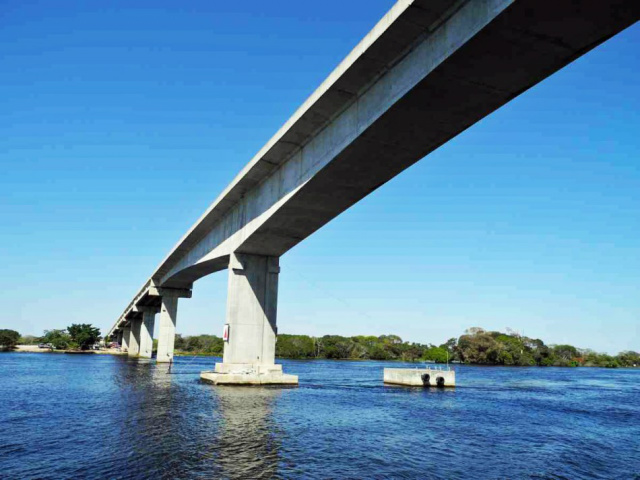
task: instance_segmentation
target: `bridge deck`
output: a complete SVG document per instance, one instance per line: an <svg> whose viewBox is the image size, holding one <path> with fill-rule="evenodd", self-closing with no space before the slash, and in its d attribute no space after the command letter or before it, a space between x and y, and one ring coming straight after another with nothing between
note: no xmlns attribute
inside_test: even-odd
<svg viewBox="0 0 640 480"><path fill-rule="evenodd" d="M391 178L501 106L637 20L640 13L640 1L626 0L604 2L557 0L553 2L494 0L449 1L445 0L400 0L255 156L164 259L120 317L124 320L137 302L147 302L146 291L152 283L187 289L195 279L225 267L230 251L279 256ZM275 192L260 193L274 178Z"/></svg>

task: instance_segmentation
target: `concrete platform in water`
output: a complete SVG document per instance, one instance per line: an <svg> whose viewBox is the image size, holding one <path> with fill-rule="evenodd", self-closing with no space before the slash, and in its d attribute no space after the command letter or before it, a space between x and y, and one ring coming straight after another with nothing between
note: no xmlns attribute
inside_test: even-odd
<svg viewBox="0 0 640 480"><path fill-rule="evenodd" d="M266 366L256 365L246 365L243 369L241 365L226 365L224 363L215 365L215 371L203 371L200 376L201 380L217 385L237 385L241 386L264 385L271 385L294 386L298 386L298 375L283 374L281 365L270 365Z"/></svg>
<svg viewBox="0 0 640 480"><path fill-rule="evenodd" d="M435 387L455 387L455 370L433 368L413 369L389 368L384 368L384 383L388 384L410 386Z"/></svg>

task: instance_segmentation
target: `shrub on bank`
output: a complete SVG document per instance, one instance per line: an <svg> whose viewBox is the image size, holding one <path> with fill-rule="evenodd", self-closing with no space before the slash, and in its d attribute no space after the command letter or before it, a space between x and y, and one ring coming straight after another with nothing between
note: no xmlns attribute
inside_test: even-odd
<svg viewBox="0 0 640 480"><path fill-rule="evenodd" d="M20 335L18 331L7 329L0 329L0 349L6 350L10 350L14 349L20 339Z"/></svg>

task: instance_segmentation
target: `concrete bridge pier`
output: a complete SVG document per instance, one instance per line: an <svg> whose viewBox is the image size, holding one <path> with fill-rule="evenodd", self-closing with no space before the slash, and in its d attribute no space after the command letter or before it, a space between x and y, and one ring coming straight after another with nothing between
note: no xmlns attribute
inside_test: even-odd
<svg viewBox="0 0 640 480"><path fill-rule="evenodd" d="M130 320L130 332L128 350L128 354L131 358L131 356L138 356L140 351L140 336L142 325L143 319L135 318Z"/></svg>
<svg viewBox="0 0 640 480"><path fill-rule="evenodd" d="M282 365L275 365L275 356L278 279L280 270L278 257L248 254L230 254L227 308L227 323L225 327L227 334L224 346L223 362L215 364L215 372L202 372L201 378L215 384L260 385L265 384L298 385L298 376L282 374Z"/></svg>
<svg viewBox="0 0 640 480"><path fill-rule="evenodd" d="M121 348L124 351L128 351L130 343L131 329L130 325L125 327L122 327Z"/></svg>
<svg viewBox="0 0 640 480"><path fill-rule="evenodd" d="M177 318L178 296L163 295L161 302L160 320L158 340L157 363L168 363L173 360Z"/></svg>
<svg viewBox="0 0 640 480"><path fill-rule="evenodd" d="M152 358L153 342L153 335L155 323L155 316L158 311L157 307L139 307L139 310L143 312L143 317L141 321L139 321L139 349L138 356L142 358Z"/></svg>
<svg viewBox="0 0 640 480"><path fill-rule="evenodd" d="M153 297L159 297L160 322L159 326L157 360L158 363L168 363L173 360L176 329L178 301L179 298L191 298L192 293L190 288L164 288L153 286L150 293Z"/></svg>

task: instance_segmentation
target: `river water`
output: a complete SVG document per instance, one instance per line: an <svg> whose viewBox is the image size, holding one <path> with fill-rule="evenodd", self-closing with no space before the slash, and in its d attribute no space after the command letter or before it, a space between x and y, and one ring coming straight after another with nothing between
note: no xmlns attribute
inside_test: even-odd
<svg viewBox="0 0 640 480"><path fill-rule="evenodd" d="M178 357L170 375L167 366L108 355L0 353L0 474L1 479L137 479L302 478L515 479L640 479L640 370L475 367L456 366L458 387L454 390L420 389L382 386L382 369L399 363L332 361L282 361L286 372L300 375L299 388L259 388L215 387L199 382L199 371L213 368L214 358Z"/></svg>

